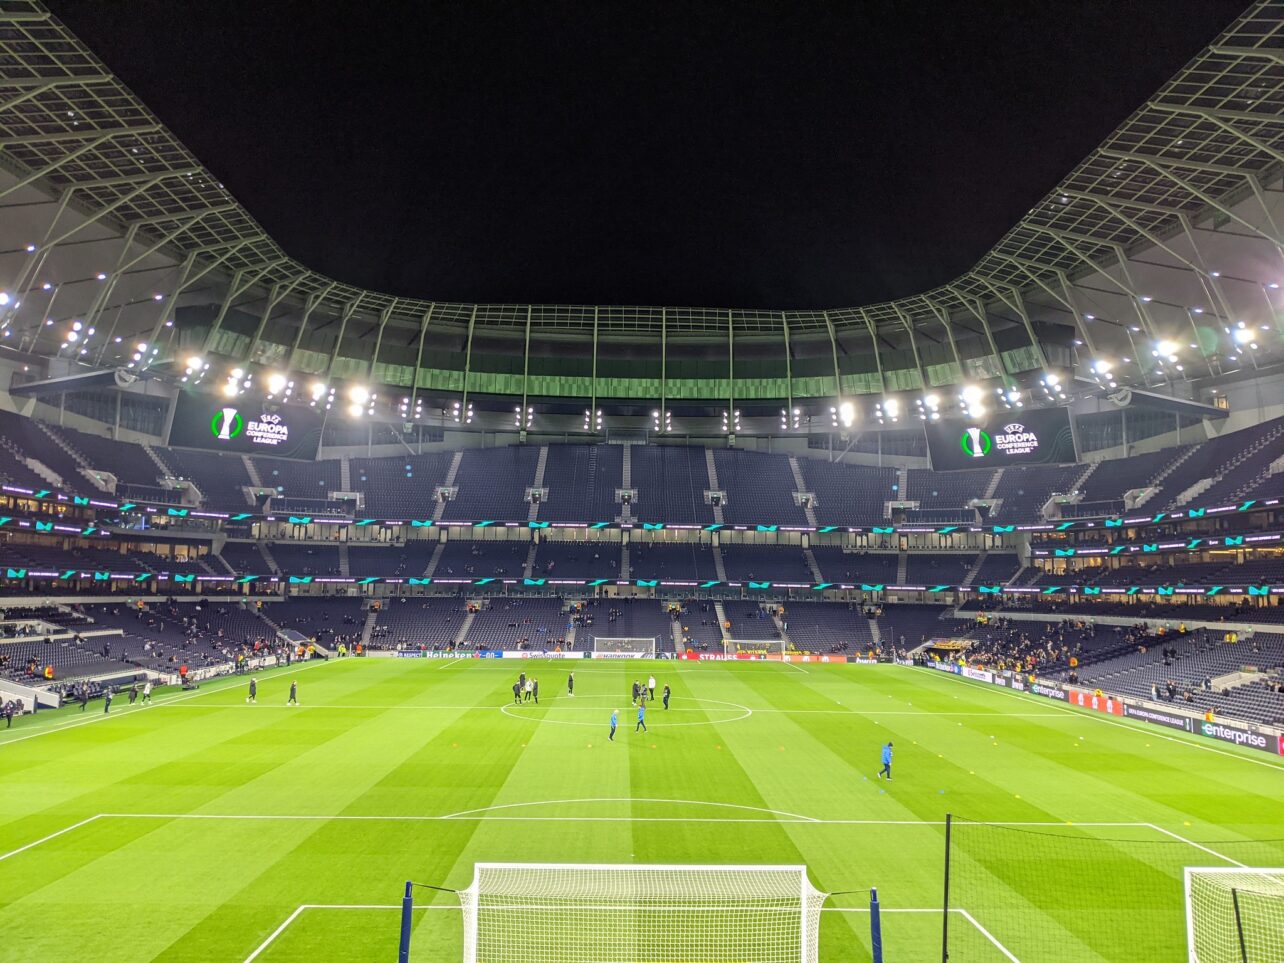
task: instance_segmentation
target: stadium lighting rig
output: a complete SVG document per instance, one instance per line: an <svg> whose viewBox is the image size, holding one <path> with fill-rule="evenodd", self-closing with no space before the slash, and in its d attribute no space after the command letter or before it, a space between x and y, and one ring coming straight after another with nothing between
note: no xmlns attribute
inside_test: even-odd
<svg viewBox="0 0 1284 963"><path fill-rule="evenodd" d="M1014 408L1023 408L1025 404L1023 392L1018 388L1015 387L1005 388L1000 387L996 389L996 395L1000 405L1006 409L1010 410Z"/></svg>
<svg viewBox="0 0 1284 963"><path fill-rule="evenodd" d="M600 432L603 428L603 413L601 409L584 409L583 428L586 431L591 431Z"/></svg>
<svg viewBox="0 0 1284 963"><path fill-rule="evenodd" d="M316 381L309 388L309 407L322 407L327 411L331 410L335 396L335 389L324 382Z"/></svg>
<svg viewBox="0 0 1284 963"><path fill-rule="evenodd" d="M875 405L875 414L879 424L892 423L898 422L901 410L900 401L894 397L885 397Z"/></svg>
<svg viewBox="0 0 1284 963"><path fill-rule="evenodd" d="M363 385L352 385L348 391L349 404L347 409L349 415L354 418L359 418L365 415L373 415L378 395Z"/></svg>
<svg viewBox="0 0 1284 963"><path fill-rule="evenodd" d="M666 409L662 410L656 409L651 412L652 420L652 430L656 432L672 432L672 414L670 410Z"/></svg>
<svg viewBox="0 0 1284 963"><path fill-rule="evenodd" d="M780 423L782 431L801 430L806 417L800 407L795 406L787 409L783 407L780 411ZM738 432L740 428L740 410L735 410L734 415L734 429Z"/></svg>
<svg viewBox="0 0 1284 963"><path fill-rule="evenodd" d="M940 396L934 393L930 393L915 400L915 405L918 418L922 421L937 421L940 417Z"/></svg>
<svg viewBox="0 0 1284 963"><path fill-rule="evenodd" d="M472 403L468 402L466 406L457 401L452 404L449 415L455 423L471 424L474 417L474 408Z"/></svg>
<svg viewBox="0 0 1284 963"><path fill-rule="evenodd" d="M832 426L836 428L850 428L856 422L856 409L854 403L849 400L842 400L835 406L831 406L830 410Z"/></svg>
<svg viewBox="0 0 1284 963"><path fill-rule="evenodd" d="M210 363L197 354L187 358L184 374L180 380L183 383L199 384L210 367Z"/></svg>
<svg viewBox="0 0 1284 963"><path fill-rule="evenodd" d="M1041 391L1043 403L1061 404L1070 400L1066 391L1067 378L1056 371L1049 370L1044 372L1036 387L1030 390L1030 401L1039 401L1038 395ZM1012 407L1012 403L1005 406Z"/></svg>
<svg viewBox="0 0 1284 963"><path fill-rule="evenodd" d="M963 409L964 414L970 418L977 419L985 416L986 410L983 403L984 393L982 389L976 385L969 384L964 386L961 390L958 397Z"/></svg>
<svg viewBox="0 0 1284 963"><path fill-rule="evenodd" d="M1113 363L1106 359L1095 359L1091 365L1091 370L1094 375L1097 382L1107 387L1114 388L1118 386L1115 378Z"/></svg>
<svg viewBox="0 0 1284 963"><path fill-rule="evenodd" d="M403 421L418 420L422 418L422 399L417 397L412 400L410 396L403 396L398 405L398 412Z"/></svg>
<svg viewBox="0 0 1284 963"><path fill-rule="evenodd" d="M524 408L520 405L515 407L514 412L514 424L516 428L524 430L532 427L534 418L534 408L530 406Z"/></svg>
<svg viewBox="0 0 1284 963"><path fill-rule="evenodd" d="M266 382L268 400L274 400L278 398L283 401L289 400L296 383L283 372L269 372Z"/></svg>

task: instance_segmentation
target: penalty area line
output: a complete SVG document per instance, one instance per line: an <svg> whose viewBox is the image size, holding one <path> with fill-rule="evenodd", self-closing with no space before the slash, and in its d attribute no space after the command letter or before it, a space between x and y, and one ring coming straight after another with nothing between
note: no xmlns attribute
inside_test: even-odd
<svg viewBox="0 0 1284 963"><path fill-rule="evenodd" d="M302 904L292 912L245 958L244 963L254 963L306 910L348 911L397 911L403 908L398 904L372 904ZM999 940L975 919L966 909L950 908L948 912L960 915L999 951L1010 963L1021 963ZM939 914L942 908L904 908L882 907L879 914ZM414 911L440 911L456 913L462 912L461 907L454 905L429 904L412 906ZM846 914L870 914L870 908L855 908L823 907L820 912Z"/></svg>

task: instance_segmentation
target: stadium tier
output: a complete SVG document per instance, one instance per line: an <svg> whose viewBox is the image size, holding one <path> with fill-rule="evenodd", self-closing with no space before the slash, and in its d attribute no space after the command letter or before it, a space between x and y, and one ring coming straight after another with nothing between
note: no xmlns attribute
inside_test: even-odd
<svg viewBox="0 0 1284 963"><path fill-rule="evenodd" d="M519 963L876 963L914 961L1284 963L1284 190L1284 0L1259 0L1227 27L1223 0L994 12L989 5L884 5L876 24L859 5L738 6L735 17L661 16L641 5L586 5L366 4L345 18L266 3L147 17L160 6L0 0L0 963L91 959ZM204 159L178 139L199 129ZM534 287L560 303L521 303Z"/></svg>

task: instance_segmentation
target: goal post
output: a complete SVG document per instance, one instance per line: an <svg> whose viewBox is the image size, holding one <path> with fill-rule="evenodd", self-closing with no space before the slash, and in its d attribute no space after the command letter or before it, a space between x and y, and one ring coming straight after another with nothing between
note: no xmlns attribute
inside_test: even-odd
<svg viewBox="0 0 1284 963"><path fill-rule="evenodd" d="M724 654L728 656L749 656L766 657L771 655L782 656L786 650L786 645L784 639L733 639L729 638L723 640Z"/></svg>
<svg viewBox="0 0 1284 963"><path fill-rule="evenodd" d="M805 865L710 865L477 863L471 885L459 893L464 925L463 963L591 963L626 960L641 963L687 963L691 961L734 960L740 963L817 963L821 907L827 895L811 885Z"/></svg>
<svg viewBox="0 0 1284 963"><path fill-rule="evenodd" d="M596 636L593 640L592 654L594 658L655 658L656 650L656 637L604 637Z"/></svg>
<svg viewBox="0 0 1284 963"><path fill-rule="evenodd" d="M1189 963L1253 963L1269 960L1284 960L1284 869L1240 867L1187 867L1184 872L1185 904Z"/></svg>

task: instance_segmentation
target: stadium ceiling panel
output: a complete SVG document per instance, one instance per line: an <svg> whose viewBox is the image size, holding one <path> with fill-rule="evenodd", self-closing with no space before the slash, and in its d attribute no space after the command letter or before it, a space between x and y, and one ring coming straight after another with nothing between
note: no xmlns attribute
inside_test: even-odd
<svg viewBox="0 0 1284 963"><path fill-rule="evenodd" d="M825 311L546 305L447 304L368 291L319 274L290 258L202 164L79 39L35 0L0 0L0 220L22 225L26 238L1 227L0 249L0 288L28 291L40 272L62 257L64 278L81 270L108 275L115 301L68 290L66 307L82 313L125 304L116 329L133 339L157 330L166 312L142 312L144 272L176 274L173 295L222 301L218 324L233 306L263 315L255 335L243 340L246 359L289 312L295 353L315 334L329 337L331 371L353 324L373 325L379 340L410 344L423 328L491 332L562 337L742 338L829 338L838 365L840 338L866 335L883 369L882 352L911 352L921 374L920 349L949 348L960 369L967 369L956 338L987 340L996 357L1021 337L1040 355L1036 325L1066 325L1087 357L1140 355L1164 339L1199 344L1184 376L1216 374L1247 362L1230 329L1241 321L1272 328L1254 359L1284 360L1284 300L1272 285L1284 281L1281 174L1284 149L1284 0L1260 0L1124 122L964 275L937 288L891 302ZM99 244L92 269L82 249L91 237ZM37 328L29 346L52 347ZM138 282L116 289L117 274ZM43 227L30 209L43 209Z"/></svg>

